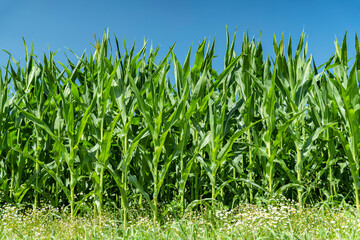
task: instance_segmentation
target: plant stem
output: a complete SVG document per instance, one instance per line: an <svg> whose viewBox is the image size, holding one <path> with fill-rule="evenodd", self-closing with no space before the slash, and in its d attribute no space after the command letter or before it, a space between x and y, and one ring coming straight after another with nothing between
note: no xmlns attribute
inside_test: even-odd
<svg viewBox="0 0 360 240"><path fill-rule="evenodd" d="M296 148L297 156L297 162L298 168L296 169L297 175L297 179L300 184L302 180L301 172L300 169L301 169L300 165L301 161L301 152L299 148ZM298 196L298 200L300 210L302 207L302 191L299 187L297 190Z"/></svg>
<svg viewBox="0 0 360 240"><path fill-rule="evenodd" d="M249 147L249 181L252 182L253 178L253 167L252 150L250 146ZM252 203L253 199L253 192L252 185L249 185L250 204ZM248 128L248 143L251 144L250 128L249 130Z"/></svg>
<svg viewBox="0 0 360 240"><path fill-rule="evenodd" d="M154 165L154 195L153 199L154 203L154 226L158 225L157 224L158 205L158 191L157 187L158 177L158 166L156 162Z"/></svg>

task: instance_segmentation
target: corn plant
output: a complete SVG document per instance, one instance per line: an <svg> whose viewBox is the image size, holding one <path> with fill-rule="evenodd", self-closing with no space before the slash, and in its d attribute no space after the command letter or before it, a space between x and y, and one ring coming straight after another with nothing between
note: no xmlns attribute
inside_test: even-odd
<svg viewBox="0 0 360 240"><path fill-rule="evenodd" d="M356 58L351 66L347 55L346 34L341 46L335 40L335 54L322 65L316 66L314 57L308 54L304 33L300 37L295 53L291 37L286 47L283 37L278 42L274 36L274 57L265 57L261 42L244 34L239 52L235 33L232 41L226 31L227 42L223 68L219 73L213 69L213 60L216 56L216 44L205 39L200 42L192 62L191 47L184 60L176 56L176 45L172 46L163 58L159 59L159 47L148 47L146 42L137 50L135 43L129 49L125 43L121 48L116 37L113 45L107 30L101 39L95 38L93 53L78 55L70 50L76 61L56 62L57 53L49 51L41 60L25 42L25 62L15 60L9 52L3 52L11 57L0 71L0 203L30 204L37 209L44 202L69 209L72 216L88 210L89 205L101 216L104 208L111 206L120 209L124 230L128 225L128 214L132 206L146 205L152 210L154 225L161 220L161 215L177 208L181 214L202 203L211 207L218 202L232 207L243 202L260 203L281 194L298 202L301 207L308 203L349 201L359 209L359 113L359 89L358 76L360 47L356 36L355 40Z"/></svg>
<svg viewBox="0 0 360 240"><path fill-rule="evenodd" d="M359 85L357 77L358 72L358 59L360 51L359 42L356 35L356 50L357 56L354 64L351 68L349 75L348 72L348 62L347 55L346 34L345 34L341 48L337 40L335 42L336 51L334 61L337 64L334 67L334 73L329 73L329 77L335 88L334 97L336 101L339 112L345 124L346 131L342 131L338 129L334 128L336 134L339 138L342 145L343 145L344 151L347 157L353 183L356 207L359 212L360 208L359 191L360 187L359 166L359 146L360 142L359 135L359 114L357 114L357 106L359 103Z"/></svg>

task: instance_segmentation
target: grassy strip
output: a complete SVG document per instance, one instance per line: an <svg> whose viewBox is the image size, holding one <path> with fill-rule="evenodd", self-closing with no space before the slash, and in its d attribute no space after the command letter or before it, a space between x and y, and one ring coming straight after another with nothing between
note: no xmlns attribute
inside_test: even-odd
<svg viewBox="0 0 360 240"><path fill-rule="evenodd" d="M124 232L122 224L116 213L106 210L102 216L90 213L71 218L70 212L65 209L59 210L50 206L35 210L28 210L24 207L20 208L6 205L0 209L0 239L128 239L255 239L259 238L282 239L360 239L360 220L355 208L345 205L338 207L330 207L326 205L316 206L309 206L299 210L298 203L281 198L277 200L272 199L262 206L248 204L240 205L231 211L217 205L215 211L211 211L206 207L201 207L197 210L188 211L185 215L180 218L173 213L162 214L161 224L154 226L150 210L140 209L130 209L129 213L130 219L127 230Z"/></svg>

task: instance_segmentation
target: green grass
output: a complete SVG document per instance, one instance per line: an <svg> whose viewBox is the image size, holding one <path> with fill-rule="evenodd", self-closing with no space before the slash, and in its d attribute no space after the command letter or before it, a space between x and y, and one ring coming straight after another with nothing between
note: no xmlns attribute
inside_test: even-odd
<svg viewBox="0 0 360 240"><path fill-rule="evenodd" d="M70 212L63 209L59 210L50 206L35 210L29 209L12 207L7 205L0 209L1 220L0 225L0 239L257 239L261 238L272 239L360 239L360 219L353 207L345 205L341 207L330 207L325 204L320 206L307 206L300 211L296 202L281 198L277 200L270 199L268 203L262 206L247 204L240 205L230 210L225 207L217 206L211 212L205 205L196 210L189 211L182 217L176 216L177 212L172 212L162 216L160 225L154 225L150 209L129 209L129 215L128 228L124 232L123 223L114 212L106 209L101 217L92 212L88 212L81 216L71 217Z"/></svg>

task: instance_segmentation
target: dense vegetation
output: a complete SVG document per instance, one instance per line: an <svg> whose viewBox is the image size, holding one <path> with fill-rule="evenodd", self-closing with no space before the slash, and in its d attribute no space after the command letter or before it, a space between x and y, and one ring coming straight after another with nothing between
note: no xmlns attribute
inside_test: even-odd
<svg viewBox="0 0 360 240"><path fill-rule="evenodd" d="M190 49L183 65L179 63L172 47L164 59L157 62L159 48L146 50L146 44L135 54L135 47L121 51L116 37L112 48L107 32L101 41L96 41L94 55L78 57L78 62L56 63L54 52L50 52L40 61L25 45L26 57L24 66L10 56L8 64L1 69L0 92L0 203L32 204L36 209L43 201L56 207L69 206L72 216L77 214L85 202L91 202L98 213L108 204L121 208L125 228L127 212L130 206L148 205L153 211L154 220L164 211L175 208L180 212L201 202L212 204L216 201L231 207L245 202L256 203L281 195L296 200L301 207L308 203L315 204L320 202L337 203L344 201L355 205L360 212L359 191L360 97L358 79L360 47L356 36L356 58L352 66L348 65L346 34L341 46L335 40L335 54L324 64L318 67L308 53L303 33L293 53L291 38L286 49L283 39L274 41L275 59L264 58L261 43L244 35L239 55L235 51L235 34L232 42L227 33L227 45L223 71L219 73L211 67L216 44L203 40L197 49L194 64L190 63ZM171 65L175 73L169 73Z"/></svg>

